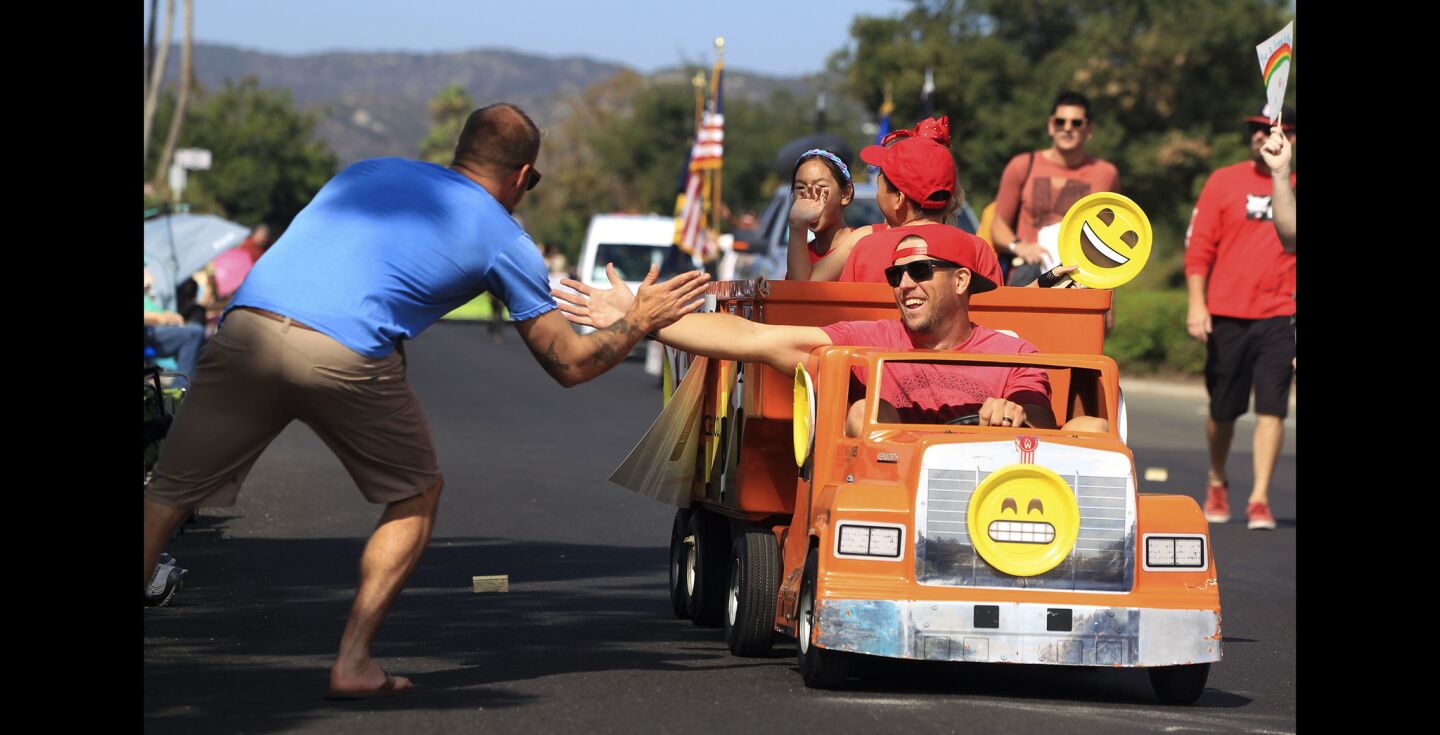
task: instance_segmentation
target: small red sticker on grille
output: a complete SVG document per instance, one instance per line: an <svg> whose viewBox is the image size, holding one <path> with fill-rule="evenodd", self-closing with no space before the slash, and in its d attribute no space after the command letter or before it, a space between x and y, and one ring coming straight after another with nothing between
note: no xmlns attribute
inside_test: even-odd
<svg viewBox="0 0 1440 735"><path fill-rule="evenodd" d="M1016 441L1017 451L1020 455L1020 462L1028 464L1033 464L1035 451L1038 446L1038 437L1034 436L1017 436Z"/></svg>

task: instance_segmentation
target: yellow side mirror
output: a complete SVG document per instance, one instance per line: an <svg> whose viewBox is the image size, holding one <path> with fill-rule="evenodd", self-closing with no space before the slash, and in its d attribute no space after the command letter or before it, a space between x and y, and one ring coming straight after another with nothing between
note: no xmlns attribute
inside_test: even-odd
<svg viewBox="0 0 1440 735"><path fill-rule="evenodd" d="M814 439L815 410L814 389L813 382L803 363L797 363L795 370L793 408L793 441L797 466L803 467L806 461Z"/></svg>

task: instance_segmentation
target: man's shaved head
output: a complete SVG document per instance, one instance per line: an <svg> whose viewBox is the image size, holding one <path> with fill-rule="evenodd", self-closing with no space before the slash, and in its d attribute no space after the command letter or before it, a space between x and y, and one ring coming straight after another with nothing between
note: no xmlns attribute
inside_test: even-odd
<svg viewBox="0 0 1440 735"><path fill-rule="evenodd" d="M470 114L460 135L454 154L454 164L469 164L495 176L502 176L525 165L534 163L540 147L540 131L533 121L519 108L507 103L499 103L478 109Z"/></svg>

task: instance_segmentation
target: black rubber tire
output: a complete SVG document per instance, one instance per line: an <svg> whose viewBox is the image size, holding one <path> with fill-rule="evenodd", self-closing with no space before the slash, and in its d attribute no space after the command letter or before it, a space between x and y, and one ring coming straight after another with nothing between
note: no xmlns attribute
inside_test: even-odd
<svg viewBox="0 0 1440 735"><path fill-rule="evenodd" d="M672 533L670 543L670 565L669 574L670 596L673 611L679 619L689 619L689 593L686 575L688 562L688 545L684 542L687 536L690 511L686 508L679 508L676 512L672 526Z"/></svg>
<svg viewBox="0 0 1440 735"><path fill-rule="evenodd" d="M1203 693L1208 676L1210 663L1161 667L1153 667L1148 669L1150 680L1157 697L1162 703L1182 705L1193 704Z"/></svg>
<svg viewBox="0 0 1440 735"><path fill-rule="evenodd" d="M802 580L797 619L797 652L798 666L806 687L821 689L837 689L843 686L849 673L850 655L846 652L827 650L814 645L812 639L814 624L816 578L818 574L818 558L813 549L806 563Z"/></svg>
<svg viewBox="0 0 1440 735"><path fill-rule="evenodd" d="M691 568L693 575L688 603L689 617L695 625L705 627L719 627L724 617L730 543L728 522L724 517L700 507L691 509L689 521L689 534L694 536L694 543L690 548Z"/></svg>
<svg viewBox="0 0 1440 735"><path fill-rule="evenodd" d="M747 528L736 537L732 546L724 623L725 639L732 653L738 656L756 657L768 654L772 647L774 633L776 605L781 565L780 550L773 533L763 528Z"/></svg>

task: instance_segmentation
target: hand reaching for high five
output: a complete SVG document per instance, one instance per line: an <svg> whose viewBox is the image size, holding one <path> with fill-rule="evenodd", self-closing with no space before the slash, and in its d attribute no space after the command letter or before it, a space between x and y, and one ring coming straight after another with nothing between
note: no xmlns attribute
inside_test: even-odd
<svg viewBox="0 0 1440 735"><path fill-rule="evenodd" d="M612 263L607 263L605 272L613 288L601 289L567 278L560 283L573 291L552 290L563 316L573 323L604 329L627 316L633 317L636 325L649 332L663 328L703 305L703 296L711 277L699 269L678 275L658 285L659 265L653 266L634 295L616 272Z"/></svg>

